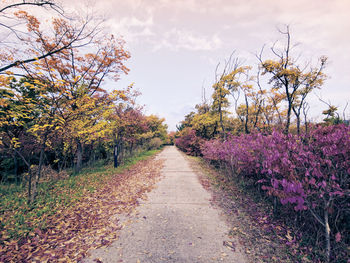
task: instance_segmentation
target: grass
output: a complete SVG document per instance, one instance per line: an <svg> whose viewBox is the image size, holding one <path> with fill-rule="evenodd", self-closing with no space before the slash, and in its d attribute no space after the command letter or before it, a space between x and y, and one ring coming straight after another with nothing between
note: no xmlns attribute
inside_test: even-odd
<svg viewBox="0 0 350 263"><path fill-rule="evenodd" d="M14 239L20 239L32 233L37 229L43 229L47 228L47 219L61 210L74 205L88 192L93 192L97 189L102 187L107 184L112 177L124 171L141 160L144 160L157 153L161 150L153 150L140 153L133 157L126 159L122 165L115 169L112 164L103 165L102 163L95 164L94 166L85 168L78 174L62 180L41 183L38 187L38 194L35 203L28 205L26 188L21 185L0 185L0 245Z"/></svg>

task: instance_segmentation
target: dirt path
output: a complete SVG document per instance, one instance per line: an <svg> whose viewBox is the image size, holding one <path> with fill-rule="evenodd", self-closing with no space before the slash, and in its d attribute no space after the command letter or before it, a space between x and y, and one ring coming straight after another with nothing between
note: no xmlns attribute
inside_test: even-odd
<svg viewBox="0 0 350 263"><path fill-rule="evenodd" d="M166 147L157 159L166 159L162 171L163 179L158 182L157 187L148 196L148 200L142 202L133 215L123 218L125 227L121 231L119 239L106 249L99 249L92 251L90 257L83 262L125 262L129 263L158 262L243 262L247 262L243 252L237 247L233 245L239 243L227 236L229 229L219 214L219 210L214 209L210 204L210 194L202 186L198 180L197 176L190 166L188 162L175 147Z"/></svg>

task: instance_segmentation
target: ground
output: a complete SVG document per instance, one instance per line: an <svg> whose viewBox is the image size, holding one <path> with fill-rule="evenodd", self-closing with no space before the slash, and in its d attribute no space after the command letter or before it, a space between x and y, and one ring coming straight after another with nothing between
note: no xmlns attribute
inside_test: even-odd
<svg viewBox="0 0 350 263"><path fill-rule="evenodd" d="M292 231L272 218L268 204L257 200L236 181L232 175L226 175L219 172L199 158L188 157L174 146L166 148L155 157L149 157L121 170L103 166L100 171L83 174L75 180L74 189L69 187L63 191L71 196L78 183L82 190L80 199L61 207L46 217L46 222L42 217L37 219L47 223L45 228L37 228L24 238L18 240L14 239L4 242L4 246L0 246L0 262L124 262L128 263L155 262L268 262L308 262L302 258L293 258L291 254L297 255L297 249L285 244L293 239Z"/></svg>
<svg viewBox="0 0 350 263"><path fill-rule="evenodd" d="M205 190L198 179L198 175L191 166L189 161L174 147L167 147L157 158L164 161L164 165L161 171L162 178L157 184L155 188L131 215L125 216L121 220L123 228L120 232L120 237L108 247L90 251L90 257L85 259L84 262L212 262L248 262L244 250L233 236L229 234L231 229L222 216L220 210L211 205L211 194Z"/></svg>

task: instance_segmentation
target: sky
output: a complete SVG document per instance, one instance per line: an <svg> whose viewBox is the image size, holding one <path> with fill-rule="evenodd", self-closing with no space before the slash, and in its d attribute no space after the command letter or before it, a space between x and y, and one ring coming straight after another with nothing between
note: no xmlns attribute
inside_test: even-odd
<svg viewBox="0 0 350 263"><path fill-rule="evenodd" d="M206 97L210 98L215 77L215 68L219 62L223 63L232 53L243 62L256 68L258 63L255 56L265 44L267 50L278 40L278 45L282 45L284 39L277 29L285 29L285 25L289 25L293 43L298 44L293 55L300 56L306 61L311 61L313 65L317 65L318 58L323 55L329 58L325 72L328 78L321 90L314 92L321 98L342 109L350 99L350 1L344 0L206 0L100 0L95 2L88 1L88 6L93 8L94 12L105 17L105 25L111 33L124 39L126 48L131 54L131 59L125 64L130 68L130 72L116 83L109 82L105 85L116 88L123 88L134 82L134 87L142 93L137 102L144 105L146 114L154 114L165 118L170 130L176 130L176 124L184 119L184 115L194 110L194 106L202 101L203 89L205 89ZM314 119L320 118L322 110L328 108L314 95L309 98L311 109L310 113ZM83 0L71 1L63 0L63 4L79 10L87 2ZM265 52L263 58L269 58L269 52ZM350 104L347 111L348 117L350 112Z"/></svg>

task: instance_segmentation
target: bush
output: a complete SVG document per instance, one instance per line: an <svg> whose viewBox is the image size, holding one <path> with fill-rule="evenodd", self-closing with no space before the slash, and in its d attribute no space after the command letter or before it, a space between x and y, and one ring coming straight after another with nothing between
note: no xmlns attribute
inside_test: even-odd
<svg viewBox="0 0 350 263"><path fill-rule="evenodd" d="M163 145L163 141L159 138L152 138L148 144L147 146L148 150L158 149Z"/></svg>
<svg viewBox="0 0 350 263"><path fill-rule="evenodd" d="M224 142L217 139L203 143L202 152L204 158L210 161L219 162L230 168L232 175L240 176L247 180L251 180L260 185L267 195L277 198L282 206L287 207L283 211L284 216L289 217L302 218L300 224L306 226L305 230L310 231L313 225L312 233L322 232L325 240L325 253L326 261L330 253L330 243L334 249L332 255L332 260L341 262L341 258L345 258L349 256L346 248L350 242L350 212L350 127L343 125L335 125L326 127L317 127L302 136L288 135L276 131L269 135L264 135L260 133L250 134L243 134L239 136L232 136ZM289 209L291 206L295 211Z"/></svg>
<svg viewBox="0 0 350 263"><path fill-rule="evenodd" d="M204 141L201 137L197 136L195 131L196 130L186 129L182 131L182 133L181 137L177 138L176 137L175 144L179 149L188 154L194 156L201 156L201 146Z"/></svg>

